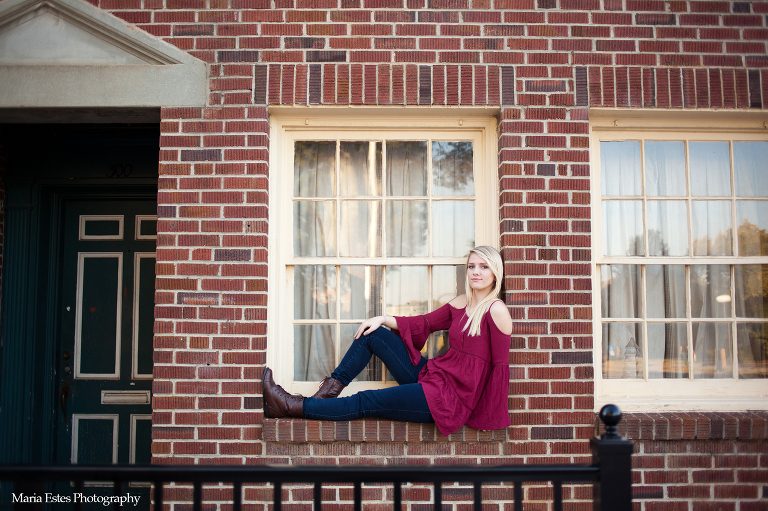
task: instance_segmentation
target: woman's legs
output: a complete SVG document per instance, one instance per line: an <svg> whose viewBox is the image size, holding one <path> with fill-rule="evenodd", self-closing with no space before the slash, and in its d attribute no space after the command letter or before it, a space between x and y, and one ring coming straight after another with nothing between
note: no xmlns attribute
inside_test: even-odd
<svg viewBox="0 0 768 511"><path fill-rule="evenodd" d="M413 365L403 341L388 329L381 327L367 335L363 335L359 338L355 339L339 365L331 376L345 385L349 384L369 363L372 355L378 356L400 385L416 383L420 372L427 360L423 357L418 365Z"/></svg>
<svg viewBox="0 0 768 511"><path fill-rule="evenodd" d="M326 420L349 420L366 417L374 417L413 422L433 422L421 384L417 383L419 374L427 360L422 357L420 363L414 366L402 340L386 328L379 328L370 334L355 339L339 365L331 377L347 385L367 366L373 354L378 356L397 381L399 386L360 392L349 397L332 399L305 399L303 411L306 418Z"/></svg>
<svg viewBox="0 0 768 511"><path fill-rule="evenodd" d="M355 340L331 377L345 386L365 368L373 355L378 355L400 386L361 392L346 398L327 399L305 398L289 394L271 379L271 370L267 369L264 374L264 389L265 411L268 417L303 417L328 420L348 420L364 417L375 417L414 422L433 422L421 384L417 383L419 373L428 360L422 357L418 365L413 365L407 350L401 339L387 329L379 328L370 334Z"/></svg>
<svg viewBox="0 0 768 511"><path fill-rule="evenodd" d="M433 422L421 383L411 383L382 389L363 391L348 397L332 399L320 399L308 398L303 401L303 413L305 418L312 419L341 421L369 417L375 417L401 421L426 423Z"/></svg>

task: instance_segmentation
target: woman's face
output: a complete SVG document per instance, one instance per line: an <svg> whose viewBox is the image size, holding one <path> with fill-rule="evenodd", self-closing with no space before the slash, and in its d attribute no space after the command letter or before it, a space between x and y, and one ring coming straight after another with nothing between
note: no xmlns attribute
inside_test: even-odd
<svg viewBox="0 0 768 511"><path fill-rule="evenodd" d="M475 291L492 291L494 285L495 279L493 272L488 264L483 258L473 252L468 259L467 268L467 275L471 288Z"/></svg>

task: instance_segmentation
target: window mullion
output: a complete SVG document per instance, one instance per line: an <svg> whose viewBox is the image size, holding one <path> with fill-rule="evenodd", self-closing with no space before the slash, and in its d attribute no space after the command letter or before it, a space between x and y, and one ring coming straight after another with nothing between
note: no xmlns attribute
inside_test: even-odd
<svg viewBox="0 0 768 511"><path fill-rule="evenodd" d="M388 159L388 149L386 140L382 140L382 172L381 195L381 202L382 208L381 212L382 218L382 237L381 241L382 245L382 258L387 258L389 254L387 251L388 245L387 218L387 205L388 201L387 194L387 187L388 177L387 173Z"/></svg>
<svg viewBox="0 0 768 511"><path fill-rule="evenodd" d="M645 381L649 380L649 353L647 319L647 294L646 271L646 266L644 263L641 267L641 317L642 321L641 328L641 336L642 334L641 344L643 352L643 378Z"/></svg>
<svg viewBox="0 0 768 511"><path fill-rule="evenodd" d="M432 149L432 139L427 139L427 170L426 175L427 181L426 185L427 203L427 213L428 255L431 258L433 254L432 212Z"/></svg>
<svg viewBox="0 0 768 511"><path fill-rule="evenodd" d="M732 364L733 378L738 381L738 344L737 340L738 324L736 320L735 301L735 288L736 284L735 279L735 265L730 265L731 281L731 287L730 291L731 295L731 321L732 343Z"/></svg>
<svg viewBox="0 0 768 511"><path fill-rule="evenodd" d="M731 189L730 201L731 205L732 237L732 252L735 258L740 257L739 248L739 243L736 192L734 154L733 140L728 140ZM732 374L734 379L738 381L738 343L737 339L738 329L738 324L736 320L735 301L735 265L731 264L729 269L731 276L731 314L732 350Z"/></svg>
<svg viewBox="0 0 768 511"><path fill-rule="evenodd" d="M335 304L336 313L335 320L335 356L336 362L334 367L338 367L341 361L341 326L340 322L341 318L341 299L340 301L341 294L340 290L341 276L340 274L341 266L336 264L336 273L335 291L336 295Z"/></svg>
<svg viewBox="0 0 768 511"><path fill-rule="evenodd" d="M691 269L690 265L685 265L685 289L686 311L686 329L688 353L688 364L689 380L694 380L694 375L693 365L694 361L693 356L692 323L691 286L690 281L691 275Z"/></svg>
<svg viewBox="0 0 768 511"><path fill-rule="evenodd" d="M429 313L434 309L433 296L433 268L430 264L427 267L427 309ZM432 342L428 343L427 350L427 358L433 357L436 350L436 342L435 338L434 333L429 335L432 337Z"/></svg>
<svg viewBox="0 0 768 511"><path fill-rule="evenodd" d="M642 208L641 214L642 216L643 243L644 257L648 258L650 253L649 250L650 245L648 238L647 206L646 182L645 159L645 140L640 140L640 156L641 186Z"/></svg>
<svg viewBox="0 0 768 511"><path fill-rule="evenodd" d="M689 164L689 141L685 139L684 144L685 161L684 161L686 180L686 203L687 217L686 221L687 223L688 245L688 256L692 258L694 255L694 248L693 227L692 197L690 181Z"/></svg>
<svg viewBox="0 0 768 511"><path fill-rule="evenodd" d="M730 171L731 189L731 193L730 200L731 204L732 234L733 232L732 239L733 248L732 252L735 257L739 257L738 229L737 208L735 185L735 172L733 146L733 140L728 140L729 148Z"/></svg>
<svg viewBox="0 0 768 511"><path fill-rule="evenodd" d="M386 319L387 313L387 303L386 296L387 291L386 287L387 277L387 272L388 268L385 264L382 267L381 294L381 302L382 314ZM381 382L386 383L386 368L383 362L380 360L381 374Z"/></svg>

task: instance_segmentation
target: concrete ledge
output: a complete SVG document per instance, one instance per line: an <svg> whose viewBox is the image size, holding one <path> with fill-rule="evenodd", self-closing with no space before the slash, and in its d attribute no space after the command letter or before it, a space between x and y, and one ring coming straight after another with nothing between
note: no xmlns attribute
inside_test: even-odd
<svg viewBox="0 0 768 511"><path fill-rule="evenodd" d="M447 437L442 435L434 424L410 423L376 419L366 419L351 421L322 421L299 419L265 419L263 425L263 439L268 442L318 443L329 442L478 442L503 442L507 440L507 430L480 431L464 426Z"/></svg>

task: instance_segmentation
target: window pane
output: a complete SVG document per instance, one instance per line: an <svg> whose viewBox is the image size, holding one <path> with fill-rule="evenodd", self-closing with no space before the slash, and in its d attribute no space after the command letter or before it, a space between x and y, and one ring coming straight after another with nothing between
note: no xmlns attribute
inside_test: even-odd
<svg viewBox="0 0 768 511"><path fill-rule="evenodd" d="M694 378L733 378L731 324L727 323L692 323L694 358Z"/></svg>
<svg viewBox="0 0 768 511"><path fill-rule="evenodd" d="M433 206L433 255L455 257L466 255L474 246L474 202L468 201L434 201Z"/></svg>
<svg viewBox="0 0 768 511"><path fill-rule="evenodd" d="M427 141L409 141L405 142L387 141L386 145L387 173L387 196L427 196Z"/></svg>
<svg viewBox="0 0 768 511"><path fill-rule="evenodd" d="M734 156L734 167L736 190L736 195L744 197L768 197L768 142L733 142Z"/></svg>
<svg viewBox="0 0 768 511"><path fill-rule="evenodd" d="M739 374L739 378L749 379L758 378L768 378L768 324L764 323L745 323L737 325L737 346Z"/></svg>
<svg viewBox="0 0 768 511"><path fill-rule="evenodd" d="M299 257L306 256L334 256L336 247L336 236L335 203L328 201L311 202L307 201L295 201L293 205L294 231L294 255Z"/></svg>
<svg viewBox="0 0 768 511"><path fill-rule="evenodd" d="M335 327L328 325L294 325L294 381L319 381L326 376L330 375L336 366L335 351Z"/></svg>
<svg viewBox="0 0 768 511"><path fill-rule="evenodd" d="M377 201L343 201L341 205L341 215L339 256L376 257L381 256L381 203Z"/></svg>
<svg viewBox="0 0 768 511"><path fill-rule="evenodd" d="M641 336L641 325L636 323L603 323L602 328L602 363L603 377L608 379L621 378L629 378L634 379L643 378L643 360Z"/></svg>
<svg viewBox="0 0 768 511"><path fill-rule="evenodd" d="M690 270L691 286L691 314L693 318L731 318L731 278L729 265L692 265Z"/></svg>
<svg viewBox="0 0 768 511"><path fill-rule="evenodd" d="M669 142L647 141L645 147L646 195L651 196L686 196L685 157L684 142L680 141Z"/></svg>
<svg viewBox="0 0 768 511"><path fill-rule="evenodd" d="M387 256L398 257L428 256L427 242L428 233L427 224L427 201L388 201L386 206Z"/></svg>
<svg viewBox="0 0 768 511"><path fill-rule="evenodd" d="M432 270L433 272L433 294L433 310L437 309L449 302L455 297L465 292L465 265L459 265L457 266L434 266Z"/></svg>
<svg viewBox="0 0 768 511"><path fill-rule="evenodd" d="M737 317L758 318L768 318L768 265L736 265L734 269L735 291L735 308Z"/></svg>
<svg viewBox="0 0 768 511"><path fill-rule="evenodd" d="M386 306L385 314L395 316L405 316L422 315L429 312L427 307L428 301L428 275L426 266L386 266L386 297L385 302Z"/></svg>
<svg viewBox="0 0 768 511"><path fill-rule="evenodd" d="M686 318L685 273L685 265L647 265L646 270L646 282L647 288L646 295L647 318Z"/></svg>
<svg viewBox="0 0 768 511"><path fill-rule="evenodd" d="M340 142L340 195L344 197L361 196L376 196L381 195L382 170L381 165L381 142L357 141L353 142Z"/></svg>
<svg viewBox="0 0 768 511"><path fill-rule="evenodd" d="M340 316L342 320L354 319L362 321L368 318L380 315L382 300L382 266L347 266L341 265L340 270Z"/></svg>
<svg viewBox="0 0 768 511"><path fill-rule="evenodd" d="M294 270L294 319L334 319L336 315L336 266L318 265L297 265Z"/></svg>
<svg viewBox="0 0 768 511"><path fill-rule="evenodd" d="M378 357L372 356L368 364L352 381L372 381L379 382L384 381L383 376L383 364ZM346 353L349 349L354 339L354 336L359 326L358 324L341 324L341 330L340 350L342 354ZM329 372L326 376L332 374Z"/></svg>
<svg viewBox="0 0 768 511"><path fill-rule="evenodd" d="M642 209L642 203L638 201L604 201L602 205L603 223L603 254L609 256L631 256L644 255Z"/></svg>
<svg viewBox="0 0 768 511"><path fill-rule="evenodd" d="M640 265L600 265L601 277L601 313L603 318L639 318L641 309L641 297L642 287Z"/></svg>
<svg viewBox="0 0 768 511"><path fill-rule="evenodd" d="M715 256L732 255L732 248L731 201L692 201L692 227L694 255L708 255Z"/></svg>
<svg viewBox="0 0 768 511"><path fill-rule="evenodd" d="M640 163L640 141L614 141L608 142L602 141L600 145L601 159L601 192L603 196L615 196L624 195L637 196L642 195Z"/></svg>
<svg viewBox="0 0 768 511"><path fill-rule="evenodd" d="M689 148L691 187L691 195L696 196L731 196L729 143L725 142L689 142Z"/></svg>
<svg viewBox="0 0 768 511"><path fill-rule="evenodd" d="M421 352L425 358L429 359L444 355L449 349L449 330L443 330L441 331L436 331L430 335Z"/></svg>
<svg viewBox="0 0 768 511"><path fill-rule="evenodd" d="M335 167L336 141L296 141L294 147L295 151L294 160L294 185L293 194L297 197L330 197L335 196Z"/></svg>
<svg viewBox="0 0 768 511"><path fill-rule="evenodd" d="M666 378L688 378L688 358L687 328L685 323L666 323L664 324L648 324L648 346L649 368L649 379Z"/></svg>
<svg viewBox="0 0 768 511"><path fill-rule="evenodd" d="M765 233L768 229L768 202L764 201L737 201L737 215L739 254L741 256L763 256L768 255L768 234Z"/></svg>
<svg viewBox="0 0 768 511"><path fill-rule="evenodd" d="M472 142L440 142L434 141L432 145L433 195L446 196L473 195L474 191L473 182L473 151Z"/></svg>
<svg viewBox="0 0 768 511"><path fill-rule="evenodd" d="M686 202L682 201L648 201L648 227L649 255L654 256L681 256L688 255L688 240Z"/></svg>

